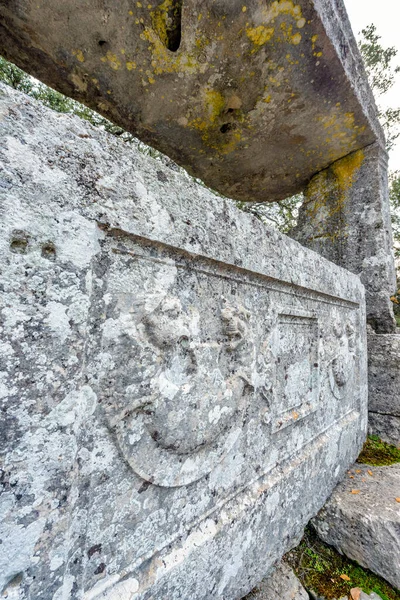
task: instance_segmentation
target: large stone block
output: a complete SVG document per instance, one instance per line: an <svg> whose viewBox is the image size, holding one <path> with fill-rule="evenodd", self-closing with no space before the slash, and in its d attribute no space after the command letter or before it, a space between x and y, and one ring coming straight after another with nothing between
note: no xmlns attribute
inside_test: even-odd
<svg viewBox="0 0 400 600"><path fill-rule="evenodd" d="M166 153L212 188L227 196L246 201L266 201L279 200L303 189L311 177L339 159L378 140L383 148L384 142L373 98L342 0L201 0L162 0L135 2L124 0L114 3L97 1L55 0L0 0L0 53L51 86L87 104L144 141Z"/></svg>
<svg viewBox="0 0 400 600"><path fill-rule="evenodd" d="M382 335L377 335L373 333L369 333L368 338L368 372L369 394L369 409L371 412L400 417L400 334Z"/></svg>
<svg viewBox="0 0 400 600"><path fill-rule="evenodd" d="M238 599L250 591L284 552L297 542L306 523L319 509L360 450L366 431L367 378L364 291L359 279L292 240L272 230L188 178L74 117L56 114L24 96L1 87L1 221L2 415L2 515L0 557L1 591L32 600L121 599Z"/></svg>
<svg viewBox="0 0 400 600"><path fill-rule="evenodd" d="M339 484L329 500L313 521L319 536L327 543L333 546L341 553L384 578L396 588L400 589L400 520L399 489L400 465L394 465L387 467L373 467L357 464L357 469L352 470L352 475Z"/></svg>

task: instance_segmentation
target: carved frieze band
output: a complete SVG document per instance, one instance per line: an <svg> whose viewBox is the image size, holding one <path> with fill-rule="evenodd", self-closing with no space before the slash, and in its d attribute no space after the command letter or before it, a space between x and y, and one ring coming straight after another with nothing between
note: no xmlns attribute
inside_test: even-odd
<svg viewBox="0 0 400 600"><path fill-rule="evenodd" d="M151 255L136 257L131 249L125 251L119 247L110 262L104 296L109 315L102 329L102 357L106 366L99 386L102 405L107 422L126 461L142 479L160 486L175 487L193 483L208 474L241 444L249 417L262 429L266 441L318 411L321 385L328 380L331 394L339 402L345 397L352 380L355 362L354 326L349 321L342 325L338 316L334 320L316 302L313 310L276 304L268 286L248 288L246 279L227 285L225 273L220 285L207 283L210 276L191 262L183 275L179 275L175 261ZM297 304L304 302L304 295L297 294ZM322 335L326 347L320 352Z"/></svg>

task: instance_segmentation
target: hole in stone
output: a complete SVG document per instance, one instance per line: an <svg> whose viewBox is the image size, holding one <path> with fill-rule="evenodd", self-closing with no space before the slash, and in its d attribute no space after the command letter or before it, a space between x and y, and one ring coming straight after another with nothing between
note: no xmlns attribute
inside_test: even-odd
<svg viewBox="0 0 400 600"><path fill-rule="evenodd" d="M172 0L168 3L163 0L163 1L154 12L153 22L153 26L156 30L160 38L169 51L175 52L179 49L181 41L181 21L183 0Z"/></svg>
<svg viewBox="0 0 400 600"><path fill-rule="evenodd" d="M224 123L220 128L221 133L225 133L232 129L232 124L230 123Z"/></svg>
<svg viewBox="0 0 400 600"><path fill-rule="evenodd" d="M56 250L55 246L52 242L48 242L44 244L43 244L41 253L43 257L49 260L54 261L56 257Z"/></svg>
<svg viewBox="0 0 400 600"><path fill-rule="evenodd" d="M99 40L98 44L99 46L103 46L108 43L104 40Z"/></svg>
<svg viewBox="0 0 400 600"><path fill-rule="evenodd" d="M12 237L10 244L10 250L15 253L25 254L29 243L29 236L25 232L17 230L13 232Z"/></svg>
<svg viewBox="0 0 400 600"><path fill-rule="evenodd" d="M16 588L22 583L23 579L23 572L20 572L9 580L5 586L2 591L2 595L6 597L7 593Z"/></svg>

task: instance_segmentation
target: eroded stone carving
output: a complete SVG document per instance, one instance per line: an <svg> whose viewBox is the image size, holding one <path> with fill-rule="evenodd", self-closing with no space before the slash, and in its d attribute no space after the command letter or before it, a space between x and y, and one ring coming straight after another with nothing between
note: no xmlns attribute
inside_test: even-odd
<svg viewBox="0 0 400 600"><path fill-rule="evenodd" d="M244 307L230 305L222 298L221 321L222 340L212 339L206 343L200 339L200 313L194 306L185 311L178 297L167 294L155 309L142 317L143 343L134 348L138 361L146 360L146 367L135 381L126 386L124 394L109 398L105 408L109 424L115 432L123 455L135 472L148 481L164 486L186 485L204 476L230 451L240 434L241 425L240 416L245 408L251 383L251 365L253 357L252 343L247 339L250 314ZM246 353L240 357L232 355L243 349L246 343Z"/></svg>
<svg viewBox="0 0 400 600"><path fill-rule="evenodd" d="M353 325L349 322L343 324L339 321L336 321L333 326L333 334L337 341L336 355L329 365L329 377L330 387L333 394L337 399L341 399L345 396L347 386L351 379L354 369L355 347L355 331Z"/></svg>

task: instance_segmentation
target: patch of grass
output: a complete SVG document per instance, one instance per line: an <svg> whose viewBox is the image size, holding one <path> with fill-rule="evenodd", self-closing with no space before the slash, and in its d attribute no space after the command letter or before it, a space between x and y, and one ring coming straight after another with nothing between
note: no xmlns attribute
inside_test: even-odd
<svg viewBox="0 0 400 600"><path fill-rule="evenodd" d="M357 460L358 463L368 464L375 466L388 466L400 462L400 449L383 441L377 436L373 435L368 437L360 454Z"/></svg>
<svg viewBox="0 0 400 600"><path fill-rule="evenodd" d="M400 600L400 592L392 587L383 579L338 553L335 549L327 545L320 540L311 526L309 525L299 546L288 553L285 557L286 562L291 566L306 589L312 590L318 595L324 597L328 600L341 598L345 596L350 597L350 592L352 588L358 587L368 594L373 591L384 600ZM349 581L342 579L341 575L348 577Z"/></svg>
<svg viewBox="0 0 400 600"><path fill-rule="evenodd" d="M400 327L400 314L395 314L396 323L397 327Z"/></svg>

